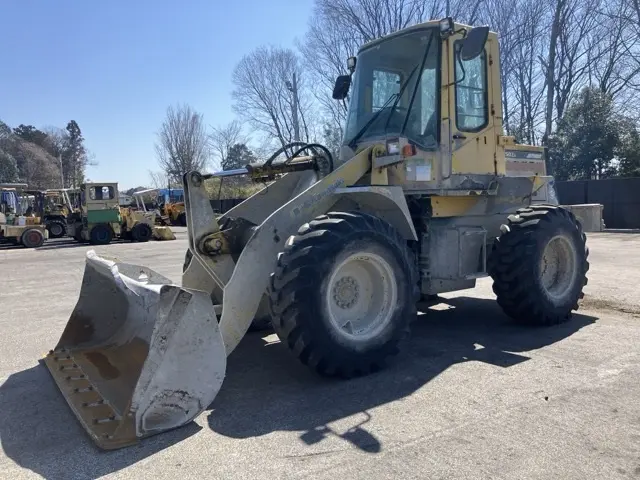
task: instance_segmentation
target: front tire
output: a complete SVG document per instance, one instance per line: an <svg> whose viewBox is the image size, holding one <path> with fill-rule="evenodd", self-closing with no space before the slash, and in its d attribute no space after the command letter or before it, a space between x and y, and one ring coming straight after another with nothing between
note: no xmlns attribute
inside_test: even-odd
<svg viewBox="0 0 640 480"><path fill-rule="evenodd" d="M498 303L506 314L519 323L532 325L555 325L569 320L573 311L579 308L578 302L584 296L583 288L587 283L586 274L589 268L586 238L580 223L571 212L561 207L546 205L536 205L518 210L516 214L508 216L508 223L502 227L503 234L495 240L489 262L489 273L493 279L493 290L497 297Z"/></svg>
<svg viewBox="0 0 640 480"><path fill-rule="evenodd" d="M52 220L47 223L46 227L49 233L49 238L60 238L66 235L66 223L61 220Z"/></svg>
<svg viewBox="0 0 640 480"><path fill-rule="evenodd" d="M138 223L132 228L131 235L133 240L137 242L148 242L152 238L153 234L153 230L148 224L144 223Z"/></svg>
<svg viewBox="0 0 640 480"><path fill-rule="evenodd" d="M100 224L95 226L91 229L90 236L90 243L96 245L105 245L111 243L113 236L113 232L109 226Z"/></svg>
<svg viewBox="0 0 640 480"><path fill-rule="evenodd" d="M298 234L289 238L283 252L279 254L277 267L271 278L270 303L274 328L281 341L289 347L301 362L322 375L349 377L364 375L383 368L390 357L398 353L400 342L408 335L410 322L417 316L416 304L419 299L417 262L406 241L394 227L374 216L363 213L332 212L318 217L300 228Z"/></svg>

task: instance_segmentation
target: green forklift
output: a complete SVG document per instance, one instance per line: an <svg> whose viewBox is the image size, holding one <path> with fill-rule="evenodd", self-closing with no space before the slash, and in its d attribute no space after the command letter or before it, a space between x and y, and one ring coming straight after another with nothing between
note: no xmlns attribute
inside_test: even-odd
<svg viewBox="0 0 640 480"><path fill-rule="evenodd" d="M121 208L119 202L118 184L114 182L85 183L80 186L80 196L81 208L71 213L68 223L68 235L74 238L78 242L99 245L109 244L114 238L118 238L142 242L148 241L152 238L153 230L154 215L143 212L138 213L126 208Z"/></svg>

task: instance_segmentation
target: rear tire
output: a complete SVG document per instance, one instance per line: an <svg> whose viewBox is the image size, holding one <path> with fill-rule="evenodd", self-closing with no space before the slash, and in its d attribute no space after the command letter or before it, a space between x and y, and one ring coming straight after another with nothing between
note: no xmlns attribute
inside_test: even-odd
<svg viewBox="0 0 640 480"><path fill-rule="evenodd" d="M279 254L276 270L271 277L270 303L274 328L281 341L289 347L302 363L323 375L344 377L348 378L367 374L383 368L389 359L399 352L399 343L409 334L409 324L417 315L416 304L419 298L417 262L406 241L394 227L374 216L358 212L330 212L304 225L286 242L284 252Z"/></svg>
<svg viewBox="0 0 640 480"><path fill-rule="evenodd" d="M47 223L46 227L49 233L49 238L60 238L66 236L66 224L61 220L51 220Z"/></svg>
<svg viewBox="0 0 640 480"><path fill-rule="evenodd" d="M105 245L111 243L113 236L113 232L111 228L106 225L101 224L93 227L90 234L90 243L96 245Z"/></svg>
<svg viewBox="0 0 640 480"><path fill-rule="evenodd" d="M133 240L139 242L147 242L152 238L153 234L153 230L148 224L144 223L138 223L132 228L131 235Z"/></svg>
<svg viewBox="0 0 640 480"><path fill-rule="evenodd" d="M27 229L22 233L21 238L21 242L25 247L30 248L36 248L41 246L44 244L45 240L44 234L38 229Z"/></svg>
<svg viewBox="0 0 640 480"><path fill-rule="evenodd" d="M586 275L589 269L586 237L580 223L571 212L560 207L548 205L536 205L518 210L516 214L508 216L508 223L502 227L503 234L495 240L488 264L489 273L493 279L493 290L497 297L497 301L507 315L519 323L531 325L555 325L569 320L573 311L579 308L578 302L584 296L583 288L588 282Z"/></svg>

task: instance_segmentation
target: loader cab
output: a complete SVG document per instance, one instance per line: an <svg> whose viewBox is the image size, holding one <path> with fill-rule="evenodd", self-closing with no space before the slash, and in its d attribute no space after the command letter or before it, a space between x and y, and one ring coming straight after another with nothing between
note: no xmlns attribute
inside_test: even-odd
<svg viewBox="0 0 640 480"><path fill-rule="evenodd" d="M428 191L435 189L487 189L492 178L505 172L504 149L499 145L502 132L499 73L499 57L497 35L484 27L471 27L455 23L449 18L417 25L376 40L363 46L356 57L349 60L351 75L338 77L334 91L334 100L348 100L348 111L340 157L342 163L364 146L384 142L389 155L399 151L410 152L401 167L390 171L389 184L403 185L408 190Z"/></svg>

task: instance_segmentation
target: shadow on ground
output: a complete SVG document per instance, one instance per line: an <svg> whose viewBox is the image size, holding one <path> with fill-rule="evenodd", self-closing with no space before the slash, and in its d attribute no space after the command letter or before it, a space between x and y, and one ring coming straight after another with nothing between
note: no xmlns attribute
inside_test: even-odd
<svg viewBox="0 0 640 480"><path fill-rule="evenodd" d="M64 399L44 364L39 365L12 375L0 386L0 441L5 454L23 468L27 468L47 479L94 479L118 471L189 437L202 428L194 423L159 436L150 438L136 446L109 452L99 450L84 431Z"/></svg>
<svg viewBox="0 0 640 480"><path fill-rule="evenodd" d="M361 450L374 453L381 449L379 442L366 428L368 410L410 395L455 363L479 360L504 369L528 360L526 352L552 344L570 336L580 329L595 322L596 318L577 314L566 324L548 328L530 328L514 325L502 312L494 300L459 297L437 306L447 310L429 309L426 315L420 315L413 326L411 338L397 359L388 369L368 377L347 381L320 379L296 361L281 342L264 346L260 355L253 354L264 341L258 336L248 337L229 358L226 380L220 393L211 406L208 422L211 429L223 435L235 438L244 438L263 435L275 431L302 431L301 440L308 444L318 443L328 435L339 436ZM354 426L343 435L333 431L327 424L359 413L356 418L364 418L363 423Z"/></svg>
<svg viewBox="0 0 640 480"><path fill-rule="evenodd" d="M9 243L0 243L0 251L9 251L13 250L18 251L25 251L36 250L34 251L65 249L83 247L92 247L92 245L88 243L80 243L72 239L63 238L59 239L47 240L42 246L32 249L27 248L22 245L17 245ZM110 243L115 244L127 243L125 240L114 240Z"/></svg>
<svg viewBox="0 0 640 480"><path fill-rule="evenodd" d="M10 243L0 243L0 251L9 251L13 250L26 251L33 250L38 251L76 248L81 247L86 247L95 248L99 246L88 243L80 243L72 239L64 239L60 239L48 240L40 247L29 249L21 245L17 245ZM129 244L134 243L129 240L119 239L114 239L109 245ZM177 235L176 239L182 238L181 236ZM150 242L154 242L157 240L150 240Z"/></svg>
<svg viewBox="0 0 640 480"><path fill-rule="evenodd" d="M370 409L410 395L453 364L468 361L484 361L503 369L528 360L525 352L561 341L597 319L579 314L566 324L550 328L523 328L512 325L492 300L458 298L448 302L452 308L444 311L431 310L414 323L413 334L403 352L387 370L371 376L350 381L322 379L294 360L289 351L280 343L266 344L261 334L249 334L229 359L226 380L208 415L209 428L223 435L234 438L244 438L263 435L275 431L302 431L301 440L310 445L321 441L329 435L337 435L363 451L375 453L381 450L380 442L366 428ZM185 427L143 440L140 445L110 452L98 451L73 415L43 364L10 376L0 387L0 441L5 454L19 465L49 479L94 479L125 468L193 435L201 428L193 422ZM364 419L344 433L334 432L327 424L358 413Z"/></svg>

